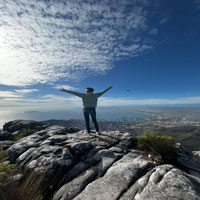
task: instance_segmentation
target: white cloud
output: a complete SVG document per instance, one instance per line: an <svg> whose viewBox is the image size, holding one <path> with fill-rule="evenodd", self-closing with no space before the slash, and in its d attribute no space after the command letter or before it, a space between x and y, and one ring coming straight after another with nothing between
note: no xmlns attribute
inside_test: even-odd
<svg viewBox="0 0 200 200"><path fill-rule="evenodd" d="M31 85L31 84L53 82L63 78L68 79L83 78L88 75L95 74L104 74L113 67L112 63L117 60L122 59L122 57L130 57L138 55L152 48L149 38L150 34L146 31L151 29L147 23L149 0L127 0L119 1L113 0L91 1L89 0L80 2L76 1L58 1L54 0L50 1L40 0L42 1L12 0L1 0L0 17L0 80L0 84L20 86Z"/></svg>
<svg viewBox="0 0 200 200"><path fill-rule="evenodd" d="M99 105L104 106L116 106L133 105L152 105L177 104L196 104L200 103L200 97L188 97L186 98L179 98L171 100L167 99L150 99L138 100L132 99L114 98L103 98L99 99Z"/></svg>
<svg viewBox="0 0 200 200"><path fill-rule="evenodd" d="M81 107L82 105L81 99L77 97L74 96L70 97L65 97L57 95L46 95L39 98L29 98L31 99L23 98L19 98L18 96L11 98L10 97L12 96L5 96L5 98L1 98L0 105L4 107L5 110L7 106L8 107L11 108L11 107L25 109L33 109L46 110L44 109L51 110L62 109L66 108L70 108Z"/></svg>
<svg viewBox="0 0 200 200"><path fill-rule="evenodd" d="M23 95L15 93L17 92L7 91L0 91L0 98L5 98L3 97L11 98L22 97Z"/></svg>
<svg viewBox="0 0 200 200"><path fill-rule="evenodd" d="M36 99L28 99L16 97L8 98L9 97L1 98L0 105L4 107L4 109L7 107L12 107L26 109L26 108L30 110L30 108L35 109L43 110L44 109L52 110L69 108L73 108L82 107L82 102L81 98L74 96L69 96L71 97L66 96L54 95L46 95ZM169 99L148 99L140 100L121 98L109 98L101 97L98 102L98 106L124 106L131 105L129 106L140 105L150 105L181 104L199 104L200 102L200 96L195 97L179 98L173 100Z"/></svg>
<svg viewBox="0 0 200 200"><path fill-rule="evenodd" d="M25 96L25 95L30 93L40 91L37 89L18 89L20 90L8 91L0 91L0 98L20 98Z"/></svg>
<svg viewBox="0 0 200 200"><path fill-rule="evenodd" d="M70 97L65 97L57 95L46 95L44 96L40 99L39 100L40 103L43 103L47 105L45 106L53 105L53 107L80 107L82 106L82 102L80 98L74 96Z"/></svg>
<svg viewBox="0 0 200 200"><path fill-rule="evenodd" d="M67 85L57 85L53 88L58 89L59 89L63 88L67 90L77 90L77 88Z"/></svg>
<svg viewBox="0 0 200 200"><path fill-rule="evenodd" d="M29 93L37 92L40 90L36 89L18 89L20 90L15 90L15 92L20 93L26 94Z"/></svg>
<svg viewBox="0 0 200 200"><path fill-rule="evenodd" d="M154 28L150 30L149 33L153 35L156 35L158 33L158 29L156 28Z"/></svg>
<svg viewBox="0 0 200 200"><path fill-rule="evenodd" d="M160 20L160 24L163 24L167 22L170 18L169 14L168 16L165 17Z"/></svg>

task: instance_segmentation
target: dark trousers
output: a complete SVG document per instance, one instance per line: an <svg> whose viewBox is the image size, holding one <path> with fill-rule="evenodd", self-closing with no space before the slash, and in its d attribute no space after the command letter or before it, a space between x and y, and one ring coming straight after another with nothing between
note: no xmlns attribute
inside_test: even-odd
<svg viewBox="0 0 200 200"><path fill-rule="evenodd" d="M97 131L99 132L99 129L96 118L96 112L95 108L84 108L83 111L85 119L86 124L86 128L89 134L91 132L90 127L90 117L88 116L91 116L93 122L96 130Z"/></svg>

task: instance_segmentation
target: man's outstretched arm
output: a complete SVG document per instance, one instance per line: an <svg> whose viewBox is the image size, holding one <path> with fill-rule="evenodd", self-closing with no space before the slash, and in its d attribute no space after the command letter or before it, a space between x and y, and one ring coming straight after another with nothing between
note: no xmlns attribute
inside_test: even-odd
<svg viewBox="0 0 200 200"><path fill-rule="evenodd" d="M69 90L67 90L63 88L58 90L62 91L60 92L64 92L69 93L75 95L79 97L83 97L84 94L82 93L77 92Z"/></svg>
<svg viewBox="0 0 200 200"><path fill-rule="evenodd" d="M104 94L106 92L112 88L114 87L111 86L106 89L98 93L98 96L100 96Z"/></svg>

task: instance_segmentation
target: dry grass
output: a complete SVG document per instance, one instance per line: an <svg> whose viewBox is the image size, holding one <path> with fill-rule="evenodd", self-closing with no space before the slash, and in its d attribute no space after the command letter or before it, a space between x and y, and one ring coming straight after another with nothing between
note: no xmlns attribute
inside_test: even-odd
<svg viewBox="0 0 200 200"><path fill-rule="evenodd" d="M3 200L43 200L43 196L41 191L40 189L41 185L42 177L41 175L36 175L30 174L29 176L27 175L20 181L11 182L6 185L2 187L0 187L0 199Z"/></svg>

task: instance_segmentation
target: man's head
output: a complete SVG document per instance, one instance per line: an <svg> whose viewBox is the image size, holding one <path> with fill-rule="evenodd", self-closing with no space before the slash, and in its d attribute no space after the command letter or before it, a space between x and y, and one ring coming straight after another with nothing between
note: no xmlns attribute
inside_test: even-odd
<svg viewBox="0 0 200 200"><path fill-rule="evenodd" d="M93 88L87 87L86 89L86 93L93 92L95 90Z"/></svg>

